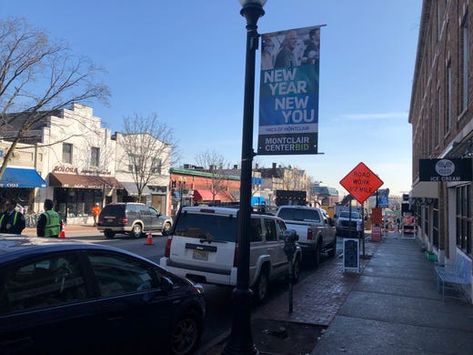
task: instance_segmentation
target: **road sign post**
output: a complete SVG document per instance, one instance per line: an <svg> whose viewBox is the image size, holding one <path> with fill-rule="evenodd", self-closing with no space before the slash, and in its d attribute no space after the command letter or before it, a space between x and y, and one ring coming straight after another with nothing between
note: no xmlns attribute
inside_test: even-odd
<svg viewBox="0 0 473 355"><path fill-rule="evenodd" d="M363 163L361 162L350 171L340 182L340 183L351 195L354 198L362 205L362 227L364 224L364 202L380 188L383 184L383 181ZM364 230L362 230L358 238L362 237L363 249L363 259L365 255ZM349 234L351 238L351 201L350 199L349 222ZM345 245L345 239L343 244ZM344 248L344 254L345 252L345 247Z"/></svg>

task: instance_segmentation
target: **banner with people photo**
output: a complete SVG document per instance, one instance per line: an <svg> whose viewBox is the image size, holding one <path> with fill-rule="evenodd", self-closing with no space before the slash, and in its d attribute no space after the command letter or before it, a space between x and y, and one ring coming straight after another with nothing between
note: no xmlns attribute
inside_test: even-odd
<svg viewBox="0 0 473 355"><path fill-rule="evenodd" d="M262 39L260 93L258 155L275 155L318 154L318 116L319 82L320 40L320 26L310 27L263 34Z"/></svg>

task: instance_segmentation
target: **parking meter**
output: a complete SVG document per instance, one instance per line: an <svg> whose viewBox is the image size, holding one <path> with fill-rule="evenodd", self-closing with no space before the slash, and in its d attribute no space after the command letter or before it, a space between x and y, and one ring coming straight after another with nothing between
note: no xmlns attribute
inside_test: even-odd
<svg viewBox="0 0 473 355"><path fill-rule="evenodd" d="M295 280L294 275L293 265L294 255L296 251L296 242L298 241L298 237L297 233L293 230L286 230L284 233L284 251L287 257L289 268L289 313L293 313L293 285Z"/></svg>
<svg viewBox="0 0 473 355"><path fill-rule="evenodd" d="M297 233L293 230L286 230L284 233L284 251L290 264L292 264L293 259L296 249L296 242L298 241L298 237Z"/></svg>

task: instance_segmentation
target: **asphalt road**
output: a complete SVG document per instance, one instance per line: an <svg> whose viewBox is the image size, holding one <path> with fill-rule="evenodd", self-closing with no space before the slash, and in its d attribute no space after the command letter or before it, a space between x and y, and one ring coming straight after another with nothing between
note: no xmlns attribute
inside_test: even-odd
<svg viewBox="0 0 473 355"><path fill-rule="evenodd" d="M204 285L204 292L206 303L207 313L205 323L205 329L202 341L202 346L221 335L230 329L232 317L232 288L213 285ZM151 260L159 264L159 260L164 254L164 250L167 238L159 234L154 234L153 239L153 245L145 245L146 238L136 239L123 235L117 235L114 239L108 240L102 234L93 236L76 236L67 239L71 241L75 240L84 242L88 242L112 246L126 250ZM279 283L271 288L268 301L287 291L286 283ZM307 277L314 269L308 266L304 266L301 272L301 278ZM336 248L340 251L341 244Z"/></svg>

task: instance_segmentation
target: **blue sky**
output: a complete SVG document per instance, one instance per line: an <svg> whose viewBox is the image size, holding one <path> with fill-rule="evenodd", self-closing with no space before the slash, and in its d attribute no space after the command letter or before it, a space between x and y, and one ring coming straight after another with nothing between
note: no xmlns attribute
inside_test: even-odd
<svg viewBox="0 0 473 355"><path fill-rule="evenodd" d="M32 25L46 31L52 38L65 41L78 54L86 56L106 70L104 80L110 87L112 95L108 106L98 103L94 105L95 114L103 119L112 130L120 130L122 117L128 114L157 112L160 118L174 129L183 163L193 163L196 153L211 149L218 151L232 164L240 164L243 101L245 44L246 36L244 18L239 15L240 5L237 0L173 1L153 0L141 1L83 0L75 2L56 0L0 0L0 12L3 17L23 17ZM411 127L407 122L421 10L421 0L268 0L265 6L266 15L259 20L259 33L325 24L321 36L319 127L319 151L326 154L313 156L281 156L257 157L258 165L269 166L274 162L306 169L314 179L345 192L338 182L361 160L382 178L386 186L396 193L408 191L411 185ZM254 145L256 150L258 115L256 111ZM256 77L256 89L260 85Z"/></svg>

